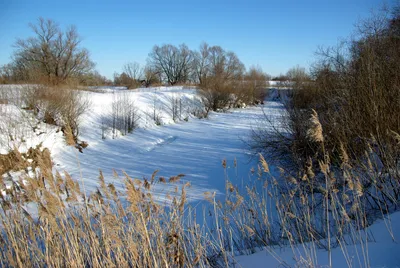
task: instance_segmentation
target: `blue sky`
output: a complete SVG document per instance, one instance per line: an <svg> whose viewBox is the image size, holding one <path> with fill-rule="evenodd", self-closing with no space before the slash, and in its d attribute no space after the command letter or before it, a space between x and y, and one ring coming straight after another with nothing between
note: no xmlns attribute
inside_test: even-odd
<svg viewBox="0 0 400 268"><path fill-rule="evenodd" d="M120 72L124 63L136 61L145 65L147 56L154 45L167 43L176 44L186 43L191 49L195 49L204 41L212 45L219 45L228 50L234 51L246 66L259 65L268 73L274 75L284 73L293 66L298 65L308 68L314 58L314 53L319 46L335 45L339 40L347 37L353 32L355 23L360 19L368 17L372 9L381 8L384 2L376 0L317 0L235 1L204 0L196 1L149 0L135 1L121 1L53 0L49 1L29 0L0 0L0 66L9 62L16 38L26 38L32 35L28 24L36 21L38 17L50 18L58 22L61 27L76 25L79 33L83 38L82 46L90 50L92 60L96 63L96 70L111 79L114 72ZM395 0L388 0L386 4L393 5Z"/></svg>

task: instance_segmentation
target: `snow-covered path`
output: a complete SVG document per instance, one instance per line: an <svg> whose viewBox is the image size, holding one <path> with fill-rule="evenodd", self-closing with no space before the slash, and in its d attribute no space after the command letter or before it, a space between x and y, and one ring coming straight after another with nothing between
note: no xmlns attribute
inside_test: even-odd
<svg viewBox="0 0 400 268"><path fill-rule="evenodd" d="M123 178L122 170L132 177L140 179L144 177L149 178L155 170L159 170L158 176L170 177L181 173L185 174L182 183L190 180L191 186L187 193L189 201L204 199L204 192L209 191L219 194L223 193L225 181L222 160L227 159L229 178L242 181L249 177L251 167L257 166L257 159L252 160L243 140L248 138L252 127L256 125L263 116L262 108L270 115L280 116L282 109L281 103L269 102L263 107L255 107L233 110L227 113L212 113L208 119L190 119L189 122L184 122L145 129L138 129L132 134L114 139L101 140L100 136L87 135L89 144L82 154L76 153L75 149L63 147L53 151L53 158L58 170L66 170L77 180L80 175L80 167L85 183L86 190L93 191L97 185L98 171L102 170L108 182L112 182L117 186L124 182L114 177L113 169ZM154 190L160 200L176 187L172 185L157 184ZM237 161L237 170L233 165L235 157ZM79 159L79 166L76 156L77 154Z"/></svg>

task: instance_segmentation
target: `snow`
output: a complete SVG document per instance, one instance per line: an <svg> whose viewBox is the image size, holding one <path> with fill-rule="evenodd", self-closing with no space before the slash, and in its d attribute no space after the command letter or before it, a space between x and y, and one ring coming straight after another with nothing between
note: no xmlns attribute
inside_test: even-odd
<svg viewBox="0 0 400 268"><path fill-rule="evenodd" d="M83 177L87 191L93 191L97 187L99 171L101 168L107 182L115 183L117 187L122 185L122 181L114 178L114 170L122 177L124 171L133 178L149 178L155 170L159 170L157 176L162 176L168 178L182 173L186 175L179 184L181 185L188 181L192 184L188 191L188 200L192 202L203 200L205 191L214 192L221 195L225 190L225 181L222 160L226 159L232 167L235 157L238 164L238 173L228 172L239 180L248 178L250 169L257 165L257 159L250 160L250 155L243 140L247 137L252 128L263 116L262 107L255 107L233 110L228 113L211 113L208 119L198 119L186 113L183 117L189 116L188 122L182 121L174 123L171 116L166 111L161 111L161 117L164 125L158 127L145 115L146 111L151 110L155 99L160 109L168 105L168 98L175 97L184 100L186 109L196 109L199 104L199 99L196 90L177 87L168 88L164 87L153 89L142 89L125 92L134 102L142 114L140 125L143 126L131 134L113 139L110 134L105 140L101 140L101 117L114 94L123 93L87 93L92 104L91 110L82 122L81 131L81 140L88 142L89 146L80 155L73 147L59 146L51 150L55 165L58 170L66 170L76 179ZM175 185L159 185L155 186L154 193L157 200L163 201L167 194L174 190ZM266 105L267 113L279 116L282 105L276 102L270 102Z"/></svg>
<svg viewBox="0 0 400 268"><path fill-rule="evenodd" d="M58 127L46 124L38 121L31 112L28 112L12 104L0 104L0 153L5 154L16 147L21 153L25 152L30 148L42 143L44 147L52 147L56 142L61 143L63 142L62 133L57 133Z"/></svg>
<svg viewBox="0 0 400 268"><path fill-rule="evenodd" d="M102 86L90 86L85 88L86 89L90 91L97 92L101 92L105 93L110 92L122 90L127 90L127 87L122 86L118 87Z"/></svg>
<svg viewBox="0 0 400 268"><path fill-rule="evenodd" d="M101 91L81 91L82 97L91 102L80 123L80 140L90 144L80 154L75 148L66 146L61 132L57 132L57 127L31 121L34 116L12 104L5 107L10 110L7 114L15 117L12 121L17 122L22 129L19 133L18 143L6 140L7 146L1 146L2 154L15 147L24 152L30 147L40 144L50 149L55 169L61 172L66 171L77 181L84 180L85 190L89 193L95 190L98 185L99 170L102 170L107 183L113 183L122 190L123 180L115 178L115 172L122 178L124 172L133 178L149 178L155 170L159 170L157 176L169 177L181 174L185 174L178 187L189 181L191 185L187 192L189 202L204 200L204 192L216 192L218 196L225 192L225 180L222 160L226 159L228 164L228 173L232 180L242 181L249 177L250 169L257 166L257 159L252 159L243 140L247 138L252 128L263 117L262 106L243 109L234 109L227 113L211 113L208 119L199 119L192 115L197 110L201 109L202 104L196 88L179 86L175 87L141 88L133 90L111 87L100 87ZM140 116L139 127L131 134L123 136L121 132L113 136L110 128L104 130L103 120L111 113L113 102L120 99L128 99L133 102ZM163 202L168 194L174 191L176 184L158 184L152 189L156 200ZM182 107L181 120L174 122L169 108L172 99L178 99ZM284 106L277 102L268 102L264 108L267 114L279 116ZM155 108L163 126L157 126L151 118ZM234 158L239 166L233 170ZM24 90L22 86L17 86L18 91ZM36 130L32 131L33 124L38 126ZM4 88L11 89L12 85Z"/></svg>

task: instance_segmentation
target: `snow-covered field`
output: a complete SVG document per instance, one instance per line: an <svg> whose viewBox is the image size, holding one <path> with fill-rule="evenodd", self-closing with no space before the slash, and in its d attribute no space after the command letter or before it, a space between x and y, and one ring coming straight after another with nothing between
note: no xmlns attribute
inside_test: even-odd
<svg viewBox="0 0 400 268"><path fill-rule="evenodd" d="M50 149L55 167L58 171L66 171L75 179L79 181L84 180L86 192L94 191L98 185L99 170L102 170L107 182L114 183L117 187L122 185L123 181L114 175L118 174L122 179L124 172L130 176L137 179L149 178L155 170L159 170L157 176L169 177L180 174L185 174L178 186L190 181L191 186L188 190L188 201L194 203L204 200L204 192L215 192L221 197L225 191L225 174L221 162L226 159L229 178L239 184L245 184L251 174L250 170L257 167L258 159L252 157L244 142L247 138L252 128L257 126L264 115L263 111L277 123L284 109L280 102L267 102L263 107L259 106L242 109L233 109L226 113L211 113L208 119L198 119L193 114L201 107L201 101L195 89L179 87L163 87L150 89L126 90L120 88L101 88L101 92L82 92L84 98L91 102L81 121L80 140L87 142L89 146L80 153L75 148L66 146L61 131L56 127L36 122L31 115L11 104L0 104L0 116L5 116L13 125L14 136L21 136L16 139L10 139L10 133L1 132L1 154L15 146L23 151L40 143ZM395 253L400 252L399 242L393 242L386 225L391 223L382 220L370 227L378 243L368 243L370 266L377 267L400 267L400 257ZM121 132L113 132L105 121L111 113L113 101L128 99L137 108L139 128L124 136ZM252 255L238 257L239 265L243 267L279 267L279 262L265 250ZM153 187L154 195L162 203L167 194L173 191L175 186L160 184ZM276 249L280 258L293 267L300 262L294 258L291 248ZM366 266L359 254L360 246L347 246L348 254L353 257L352 267ZM395 239L400 233L400 214L395 212L392 216L391 229ZM347 265L339 248L333 251L333 267L342 267ZM179 119L174 122L171 112L171 100L179 100ZM320 249L317 254L321 264L327 264L327 253ZM156 113L162 124L158 127L152 119ZM237 166L233 166L236 158ZM301 252L301 247L295 251Z"/></svg>

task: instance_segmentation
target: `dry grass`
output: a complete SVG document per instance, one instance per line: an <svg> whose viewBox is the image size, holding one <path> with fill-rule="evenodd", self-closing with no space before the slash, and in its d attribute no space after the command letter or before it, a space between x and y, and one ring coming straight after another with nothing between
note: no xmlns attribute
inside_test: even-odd
<svg viewBox="0 0 400 268"><path fill-rule="evenodd" d="M369 235L362 230L371 224L376 217L391 212L398 199L393 189L399 189L398 181L392 178L390 173L382 174L375 171L372 160L370 166L363 170L353 168L343 146L341 154L343 161L340 169L335 169L323 151L323 140L317 139L321 152L318 166L313 166L311 159L308 168L295 175L281 168L279 177L274 177L266 160L260 154L260 163L242 189L229 180L227 160L222 161L222 167L225 171L226 189L225 200L217 200L214 193L205 193L205 199L209 201L208 207L202 212L187 203L186 192L190 184L181 182L184 173L168 178L158 177L156 170L149 179L137 180L126 175L118 180L124 181L125 189L118 189L112 184L108 184L100 171L97 191L89 194L84 192L83 186L71 178L68 173L53 172L48 150L38 153L36 164L39 172L34 177L14 182L0 198L0 216L3 230L0 234L0 265L4 267L80 266L99 267L226 267L234 265L234 255L254 253L258 248L264 248L285 266L285 261L280 259L277 248L284 246L292 247L297 262L313 266L319 264L316 254L317 248L325 248L329 255L333 247L340 247L349 264L352 260L346 254L347 244L359 243L367 246ZM166 204L156 203L151 193L156 183L167 183L177 185L176 190L168 195ZM368 247L360 247L360 266L368 266ZM298 256L297 247L303 248L306 255ZM199 220L199 213L212 215ZM317 127L318 116L312 118ZM5 184L1 180L1 188L5 190ZM238 169L236 160L232 166Z"/></svg>
<svg viewBox="0 0 400 268"><path fill-rule="evenodd" d="M314 79L313 83L304 83L294 89L289 108L290 121L294 142L298 144L293 152L305 159L312 157L315 152L313 145L304 133L309 128L304 128L304 117L308 117L312 108L318 113L320 122L324 130L325 147L327 152L333 161L339 162L340 147L345 147L352 159L360 158L370 145L382 163L387 169L394 168L398 162L398 153L395 149L395 133L400 133L400 74L399 63L400 56L398 31L399 25L394 23L400 19L397 11L392 14L384 13L361 22L357 32L358 38L333 48L324 49L319 51L317 61L312 69L312 74Z"/></svg>
<svg viewBox="0 0 400 268"><path fill-rule="evenodd" d="M188 184L182 185L180 194L176 193L170 200L171 206L165 207L153 201L150 191L155 181L154 176L147 184L129 177L121 178L125 183L125 190L120 192L111 184L106 184L102 173L100 173L98 190L90 195L83 204L84 195L78 183L72 180L68 174L52 174L50 166L40 159L39 163L41 172L34 178L26 178L26 182L15 182L7 194L2 196L1 207L2 232L0 237L2 242L0 253L1 266L27 267L52 266L83 267L81 266L100 267L108 266L117 267L210 267L213 261L208 258L214 247L197 224L183 224L194 215L187 214L186 188ZM171 183L184 175L181 174L171 179ZM37 215L30 214L32 210L37 210ZM25 209L28 205L31 208L29 212Z"/></svg>
<svg viewBox="0 0 400 268"><path fill-rule="evenodd" d="M398 164L386 166L379 155L383 152L394 163L398 163L398 132L391 132L394 146L388 150L381 148L373 141L364 145L368 149L362 154L357 156L349 151L339 139L336 158L332 158L332 153L329 149L330 141L325 138L329 137L320 120L320 115L314 110L310 110L297 131L306 145L306 150L299 150L301 142L294 139L295 143L285 145L285 135L277 136L274 141L281 151L298 150L296 155L301 157L297 159L301 164L295 169L286 169L280 168L281 175L277 178L269 174L265 159L261 158L260 166L257 173L257 187L248 186L249 191L240 193L235 191L228 203L234 208L239 200L244 200L249 206L241 212L239 217L232 214L231 219L247 219L247 221L232 221L237 224L229 223L230 228L243 231L243 235L246 239L239 237L236 241L247 241L247 248L275 245L288 245L293 248L293 252L296 257L298 248L302 248L306 255L297 257L306 261L304 265L312 267L318 264L316 250L323 247L328 253L329 265L332 265L331 253L333 247L340 247L349 266L355 265L369 267L367 247L370 242L370 235L364 230L377 219L398 209L397 205L400 197L399 168ZM361 244L358 263L356 265L347 254L346 246L354 243ZM265 132L255 132L258 143L272 136ZM248 217L248 211L252 211L252 219ZM274 147L267 141L266 145L270 148ZM246 235L247 230L252 230L251 235ZM271 212L274 208L278 217ZM271 220L279 223L274 225ZM243 224L248 227L243 229ZM307 114L303 110L302 115Z"/></svg>
<svg viewBox="0 0 400 268"><path fill-rule="evenodd" d="M49 150L45 149L41 150L40 145L35 148L31 148L25 153L21 153L15 148L7 154L0 154L0 176L8 172L13 171L25 170L29 167L32 167L34 170L38 165L39 160L44 161L47 165L51 165L51 159Z"/></svg>

